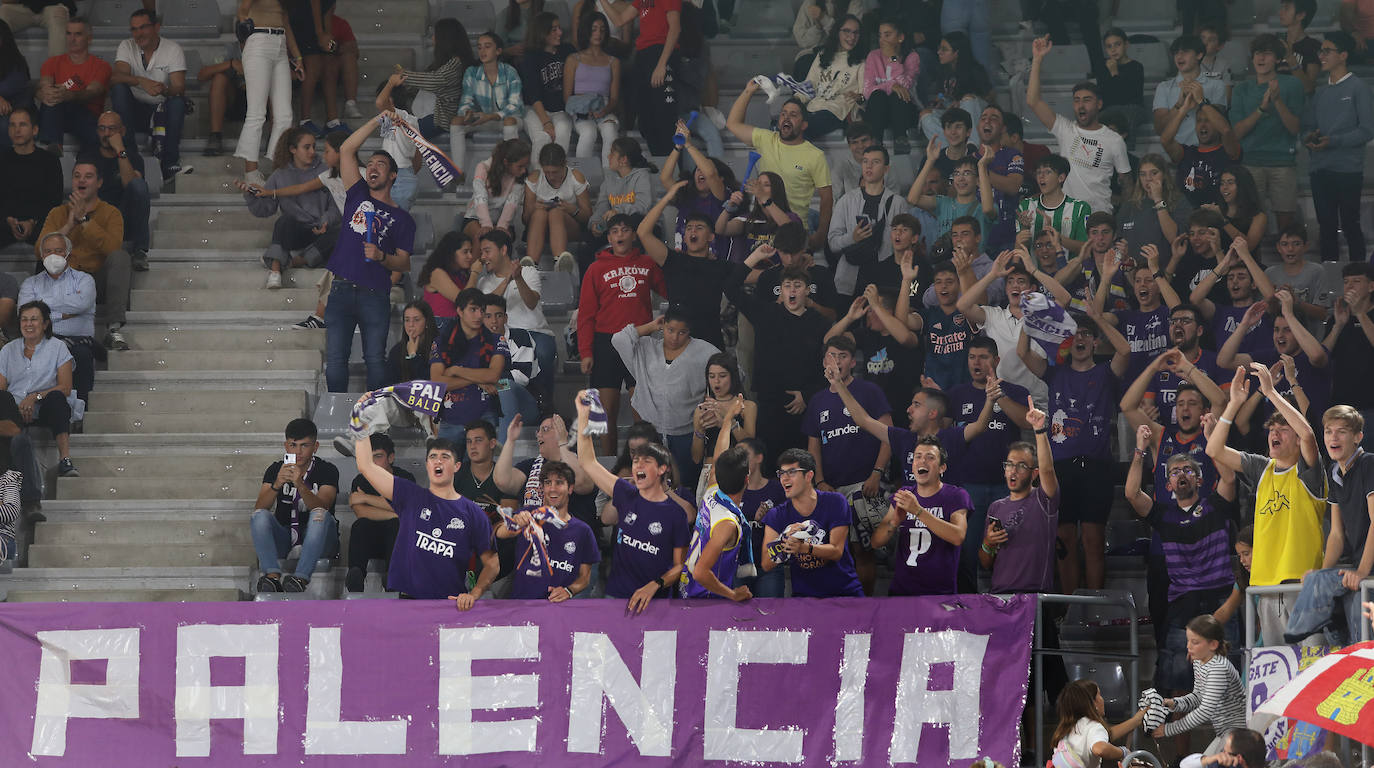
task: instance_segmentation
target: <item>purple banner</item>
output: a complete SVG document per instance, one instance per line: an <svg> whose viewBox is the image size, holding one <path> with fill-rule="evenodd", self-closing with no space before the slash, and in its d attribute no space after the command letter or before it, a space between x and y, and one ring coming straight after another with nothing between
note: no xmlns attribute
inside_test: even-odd
<svg viewBox="0 0 1374 768"><path fill-rule="evenodd" d="M1026 694L1035 598L972 595L947 598L715 601L655 601L643 616L627 617L620 601L580 600L559 604L486 600L462 615L445 601L346 601L192 604L0 604L0 765L201 766L413 766L460 762L464 765L657 766L739 762L761 765L961 765L983 756L1016 766L1018 726Z"/></svg>

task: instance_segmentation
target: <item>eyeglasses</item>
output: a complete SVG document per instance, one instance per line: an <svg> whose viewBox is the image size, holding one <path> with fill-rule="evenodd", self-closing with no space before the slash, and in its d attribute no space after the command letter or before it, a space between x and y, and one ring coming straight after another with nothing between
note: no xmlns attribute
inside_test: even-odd
<svg viewBox="0 0 1374 768"><path fill-rule="evenodd" d="M1169 318L1169 325L1183 325L1196 324L1196 319L1189 317L1180 317L1176 318Z"/></svg>
<svg viewBox="0 0 1374 768"><path fill-rule="evenodd" d="M781 479L782 478L796 474L806 473L804 472L808 471L800 468L792 468L788 469L778 469L776 472L777 477Z"/></svg>
<svg viewBox="0 0 1374 768"><path fill-rule="evenodd" d="M1018 462L1004 461L1002 464L1004 471L1014 469L1019 472L1027 472L1032 470L1032 467L1023 462Z"/></svg>
<svg viewBox="0 0 1374 768"><path fill-rule="evenodd" d="M1168 472L1168 476L1170 479L1182 476L1197 476L1197 471L1190 467L1184 467L1182 468L1176 468Z"/></svg>
<svg viewBox="0 0 1374 768"><path fill-rule="evenodd" d="M1333 47L1321 47L1319 50L1319 55L1327 55L1340 53L1340 49Z"/></svg>

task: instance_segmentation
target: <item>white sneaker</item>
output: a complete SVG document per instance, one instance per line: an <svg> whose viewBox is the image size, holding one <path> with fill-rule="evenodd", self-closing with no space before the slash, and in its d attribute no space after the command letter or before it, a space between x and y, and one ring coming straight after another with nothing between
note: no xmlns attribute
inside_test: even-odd
<svg viewBox="0 0 1374 768"><path fill-rule="evenodd" d="M529 267L537 268L537 264L533 258L527 255L522 257L519 262L522 267L528 266Z"/></svg>
<svg viewBox="0 0 1374 768"><path fill-rule="evenodd" d="M244 182L249 185L256 185L264 188L266 184L266 178L259 168L245 173L244 178Z"/></svg>
<svg viewBox="0 0 1374 768"><path fill-rule="evenodd" d="M273 271L269 271L266 281L265 287L269 289L280 289L282 286L282 276L280 272Z"/></svg>
<svg viewBox="0 0 1374 768"><path fill-rule="evenodd" d="M722 131L726 130L726 126L727 120L725 115L715 106L706 106L701 111L718 129Z"/></svg>
<svg viewBox="0 0 1374 768"><path fill-rule="evenodd" d="M359 119L364 117L358 107L356 100L351 100L351 99L346 101L344 107L344 117L351 119Z"/></svg>
<svg viewBox="0 0 1374 768"><path fill-rule="evenodd" d="M559 254L555 262L555 271L565 272L571 274L576 274L578 266L576 259L570 252L564 251Z"/></svg>

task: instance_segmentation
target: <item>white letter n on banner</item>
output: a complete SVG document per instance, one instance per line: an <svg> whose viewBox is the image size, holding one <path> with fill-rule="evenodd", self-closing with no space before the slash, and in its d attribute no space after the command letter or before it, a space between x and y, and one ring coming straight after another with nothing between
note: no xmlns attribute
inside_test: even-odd
<svg viewBox="0 0 1374 768"><path fill-rule="evenodd" d="M806 664L808 653L809 633L789 631L760 631L714 630L710 632L705 709L704 759L738 762L801 762L805 730L796 726L775 729L746 729L737 727L739 668L747 664Z"/></svg>
<svg viewBox="0 0 1374 768"><path fill-rule="evenodd" d="M676 676L676 631L649 631L644 633L640 678L641 682L637 684L609 637L600 633L574 633L573 642L572 678L570 688L568 752L600 753L604 711L603 697L610 702L642 756L670 756L674 719L674 696Z"/></svg>
<svg viewBox="0 0 1374 768"><path fill-rule="evenodd" d="M980 755L979 740L981 717L980 697L982 670L988 636L953 630L933 632L908 633L905 637L895 710L895 718L890 753L890 764L915 762L925 724L948 726L949 754L951 760L972 760ZM952 662L954 667L951 690L929 691L932 665Z"/></svg>
<svg viewBox="0 0 1374 768"><path fill-rule="evenodd" d="M36 637L42 648L31 751L34 756L61 756L65 754L68 718L139 718L139 695L140 631L136 628L37 632ZM106 662L104 684L72 684L71 662L78 660L102 660Z"/></svg>
<svg viewBox="0 0 1374 768"><path fill-rule="evenodd" d="M441 628L439 632L440 653L439 708L439 753L466 755L505 752L534 752L536 745L537 718L491 722L472 722L473 709L483 710L538 707L538 674L476 677L472 673L472 661L482 659L520 659L537 661L539 657L539 628L535 626L505 627Z"/></svg>
<svg viewBox="0 0 1374 768"><path fill-rule="evenodd" d="M249 625L194 625L178 627L175 707L176 729L176 754L180 757L209 756L211 745L210 720L215 719L243 719L243 754L276 754L278 723L278 624L253 624ZM211 657L238 657L244 659L243 686L211 686Z"/></svg>
<svg viewBox="0 0 1374 768"><path fill-rule="evenodd" d="M384 721L341 721L341 709L343 666L341 643L341 629L337 627L312 627L310 631L309 652L309 676L307 684L307 709L304 745L306 754L406 754L407 721L403 719Z"/></svg>

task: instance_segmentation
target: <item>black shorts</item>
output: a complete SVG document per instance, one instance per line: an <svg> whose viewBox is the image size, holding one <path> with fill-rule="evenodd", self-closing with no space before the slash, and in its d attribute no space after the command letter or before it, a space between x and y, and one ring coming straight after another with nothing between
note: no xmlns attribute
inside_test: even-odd
<svg viewBox="0 0 1374 768"><path fill-rule="evenodd" d="M620 355L611 343L612 334L595 333L593 341L593 364L590 376L590 387L598 389L619 389L624 385L631 388L635 387L635 381L625 365Z"/></svg>
<svg viewBox="0 0 1374 768"><path fill-rule="evenodd" d="M1055 470L1061 495L1059 518L1059 524L1084 523L1105 524L1109 517L1115 494L1115 469L1112 462L1098 459L1080 457L1055 461Z"/></svg>

